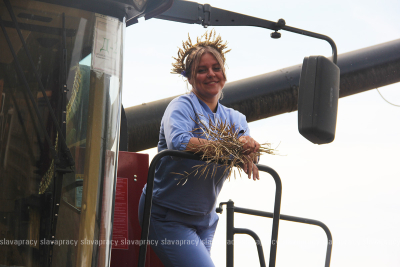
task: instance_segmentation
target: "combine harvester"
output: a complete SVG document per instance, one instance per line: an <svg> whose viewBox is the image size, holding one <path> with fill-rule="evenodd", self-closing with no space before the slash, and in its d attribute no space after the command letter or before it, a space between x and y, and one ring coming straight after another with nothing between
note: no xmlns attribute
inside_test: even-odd
<svg viewBox="0 0 400 267"><path fill-rule="evenodd" d="M162 156L171 155L196 159L195 155L186 152L164 151L156 156L149 165L149 156L134 152L156 146L161 118L166 107L173 97L125 109L122 106L122 69L124 28L136 23L139 17L154 18L207 26L254 26L270 30L272 38L280 38L280 31L288 31L327 41L332 47L332 60L321 56L305 57L303 64L227 84L222 103L245 114L249 122L288 112L299 110L299 132L313 143L322 144L334 141L338 98L347 96L400 81L400 39L338 56L334 41L326 36L287 26L284 20L274 22L188 1L176 0L93 0L89 1L65 0L0 0L0 167L1 183L0 204L2 243L0 247L0 266L82 267L129 266L163 266L153 252L144 245L147 237L152 194L147 193L144 231L138 227L137 205L143 185L147 182L151 188L155 165ZM220 203L218 213L226 204L227 222L227 241L233 241L235 234L247 234L258 240L257 235L251 230L234 227L234 212L273 218L269 267L275 266L279 220L313 224L322 227L327 234L326 267L330 264L332 240L329 230L322 222L280 214L281 186L279 175L270 167L259 165L259 170L270 173L276 184L275 206L272 213L236 207L232 201ZM227 242L227 266L233 266L233 242ZM261 243L257 247L261 266L266 266ZM143 243L130 244L116 241L141 239ZM246 87L246 97L240 92ZM286 82L288 76L292 77L291 83Z"/></svg>

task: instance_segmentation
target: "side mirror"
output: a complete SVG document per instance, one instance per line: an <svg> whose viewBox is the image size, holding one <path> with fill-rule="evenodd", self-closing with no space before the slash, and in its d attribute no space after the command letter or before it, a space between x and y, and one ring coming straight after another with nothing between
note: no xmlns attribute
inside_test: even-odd
<svg viewBox="0 0 400 267"><path fill-rule="evenodd" d="M332 142L335 137L339 92L340 76L340 70L338 66L323 56L312 56L304 58L303 62L298 95L298 124L299 132L307 139L313 143L318 144L324 144Z"/></svg>

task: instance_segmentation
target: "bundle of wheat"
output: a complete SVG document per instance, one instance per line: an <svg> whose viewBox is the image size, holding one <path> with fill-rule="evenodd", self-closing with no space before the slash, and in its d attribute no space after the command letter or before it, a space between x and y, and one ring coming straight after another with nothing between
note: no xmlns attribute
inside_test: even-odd
<svg viewBox="0 0 400 267"><path fill-rule="evenodd" d="M225 177L230 177L232 173L236 176L235 168L237 169L240 176L245 164L251 162L256 162L258 157L263 154L275 154L275 149L271 149L271 144L267 143L261 144L259 149L254 153L246 153L249 152L243 149L244 143L238 140L244 133L235 128L235 124L230 124L225 121L217 120L214 123L210 117L206 118L204 115L199 115L196 120L192 118L192 120L199 126L191 132L200 133L199 138L208 140L201 145L195 145L187 144L189 150L199 154L204 162L205 163L194 166L191 172L184 171L184 173L173 173L182 176L178 184L185 184L189 176L201 178L202 177L207 178L211 170L211 176L213 178L218 168L224 168L223 178L227 172L229 174Z"/></svg>

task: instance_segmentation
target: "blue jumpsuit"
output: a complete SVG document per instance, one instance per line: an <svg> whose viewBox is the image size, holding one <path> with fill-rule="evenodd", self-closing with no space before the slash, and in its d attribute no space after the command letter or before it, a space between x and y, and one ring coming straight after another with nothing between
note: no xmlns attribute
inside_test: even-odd
<svg viewBox="0 0 400 267"><path fill-rule="evenodd" d="M152 247L166 267L184 267L189 266L210 267L214 266L210 256L210 251L213 238L218 221L218 216L215 211L217 198L225 180L227 174L223 175L224 169L218 168L216 174L212 177L189 176L185 184L179 183L181 176L172 173L193 172L192 167L203 162L166 156L162 158L156 169L153 193L153 206L150 224L149 239L153 243ZM192 130L199 127L193 120L200 120L207 125L209 116L214 123L219 120L235 125L235 130L249 136L249 131L245 116L239 112L218 103L217 109L214 114L208 106L193 93L174 98L166 109L161 124L158 147L159 152L166 149L184 150L191 137L202 137ZM142 224L146 186L145 185L139 205L139 219Z"/></svg>

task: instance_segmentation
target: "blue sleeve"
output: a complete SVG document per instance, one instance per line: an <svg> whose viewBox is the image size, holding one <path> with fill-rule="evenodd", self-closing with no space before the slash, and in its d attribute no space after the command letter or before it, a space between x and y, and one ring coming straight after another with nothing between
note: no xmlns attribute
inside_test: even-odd
<svg viewBox="0 0 400 267"><path fill-rule="evenodd" d="M235 124L235 130L238 130L239 132L239 137L242 136L250 136L250 130L248 125L246 119L245 115L237 111L232 110L233 112L234 113L230 115L233 117L232 120Z"/></svg>
<svg viewBox="0 0 400 267"><path fill-rule="evenodd" d="M249 128L247 123L246 118L243 114L240 114L241 120L241 126L244 131L243 137L244 136L250 136L250 128ZM257 158L257 162L258 164L260 160L260 156L258 156Z"/></svg>
<svg viewBox="0 0 400 267"><path fill-rule="evenodd" d="M195 128L196 124L191 118L195 119L195 114L192 105L186 101L179 100L171 102L171 103L166 110L163 119L164 133L168 149L181 150L185 150L188 143L191 138L195 136L193 134L191 131Z"/></svg>
<svg viewBox="0 0 400 267"><path fill-rule="evenodd" d="M240 118L241 116L241 121L240 125L242 129L244 132L243 136L250 136L250 129L247 123L246 118L243 114L239 114L241 115Z"/></svg>
<svg viewBox="0 0 400 267"><path fill-rule="evenodd" d="M231 116L235 116L235 118L234 120L238 122L235 125L235 130L238 130L239 132L239 137L242 136L250 136L250 129L247 123L245 115L244 115L239 112L235 111L235 114ZM258 155L257 162L258 164L260 159L260 158Z"/></svg>

